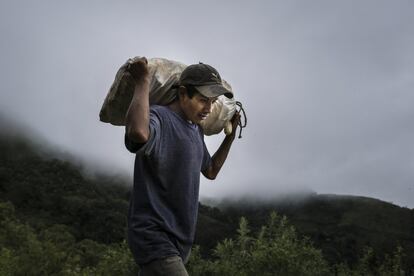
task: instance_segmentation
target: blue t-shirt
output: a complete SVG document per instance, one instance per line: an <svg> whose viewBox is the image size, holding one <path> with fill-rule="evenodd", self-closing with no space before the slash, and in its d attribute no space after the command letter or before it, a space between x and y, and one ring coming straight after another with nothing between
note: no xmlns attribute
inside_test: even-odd
<svg viewBox="0 0 414 276"><path fill-rule="evenodd" d="M199 126L189 122L167 107L153 105L150 109L150 138L145 144L138 144L131 142L125 134L125 145L129 151L136 153L134 172L134 186L130 201L128 217L128 242L137 264L144 264L153 260L175 255L179 255L186 262L189 256L195 233L198 209L198 204L200 172L208 168L211 161L210 155L205 145L203 132Z"/></svg>

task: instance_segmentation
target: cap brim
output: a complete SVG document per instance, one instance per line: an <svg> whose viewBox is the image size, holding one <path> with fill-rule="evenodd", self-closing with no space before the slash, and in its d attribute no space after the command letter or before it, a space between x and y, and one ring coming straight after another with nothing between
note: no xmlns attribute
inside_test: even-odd
<svg viewBox="0 0 414 276"><path fill-rule="evenodd" d="M227 89L223 86L219 84L212 84L214 85L196 86L195 87L199 93L208 98L217 97L221 95L225 95L228 98L233 98L233 93L229 90Z"/></svg>

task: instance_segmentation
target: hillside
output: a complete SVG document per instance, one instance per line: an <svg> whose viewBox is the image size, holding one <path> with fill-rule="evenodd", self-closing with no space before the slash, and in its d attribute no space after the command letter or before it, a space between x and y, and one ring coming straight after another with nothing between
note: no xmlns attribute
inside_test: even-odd
<svg viewBox="0 0 414 276"><path fill-rule="evenodd" d="M35 146L23 136L16 134L0 137L0 203L4 204L0 212L6 218L6 224L12 232L0 232L0 245L10 249L12 253L0 252L5 256L12 256L28 266L30 265L19 252L25 252L32 243L22 244L22 228L41 245L49 246L38 252L50 253L50 233L54 233L53 243L66 242L60 247L52 247L60 254L65 252L71 256L61 260L71 260L81 271L91 269L96 266L106 270L110 264L107 259L123 257L123 266L130 268L132 260L126 248L126 217L130 189L123 179L102 174L92 178L83 175L81 167L68 161L57 158L43 150L40 154ZM288 217L288 221L294 226L300 236L309 236L316 248L321 248L325 259L332 264L344 262L352 266L356 264L361 257L366 246L372 247L379 261L387 254L394 252L397 246L401 246L405 255L404 264L407 272L414 262L414 211L375 199L363 197L312 194L297 200L290 199L269 201L246 199L228 200L217 203L216 207L201 205L197 229L196 244L200 245L202 256L208 259L212 258L211 251L223 238L236 237L241 215L245 217L253 232L257 232L267 221L272 210ZM17 243L25 248L13 250ZM63 239L60 235L73 238ZM6 242L15 239L15 243Z"/></svg>
<svg viewBox="0 0 414 276"><path fill-rule="evenodd" d="M271 211L275 211L288 217L289 222L293 224L301 235L310 237L316 246L322 249L326 259L332 263L345 259L351 264L356 263L365 247L371 247L377 252L390 252L399 245L406 251L408 263L414 263L414 210L397 206L377 199L354 196L324 195L313 194L299 200L289 200L261 202L253 199L226 200L215 204L222 214L216 217L222 220L224 214L232 226L227 232L232 233L237 226L237 218L243 216L247 218L253 229L259 230L260 225L265 224ZM214 212L210 212L210 216L215 217Z"/></svg>

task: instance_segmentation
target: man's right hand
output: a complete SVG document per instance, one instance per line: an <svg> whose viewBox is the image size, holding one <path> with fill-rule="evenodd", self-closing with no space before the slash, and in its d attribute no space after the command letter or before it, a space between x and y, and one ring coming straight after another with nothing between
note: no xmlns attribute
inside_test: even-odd
<svg viewBox="0 0 414 276"><path fill-rule="evenodd" d="M129 64L127 70L135 80L138 84L139 83L145 79L148 79L149 75L148 62L146 58L145 57L141 57Z"/></svg>

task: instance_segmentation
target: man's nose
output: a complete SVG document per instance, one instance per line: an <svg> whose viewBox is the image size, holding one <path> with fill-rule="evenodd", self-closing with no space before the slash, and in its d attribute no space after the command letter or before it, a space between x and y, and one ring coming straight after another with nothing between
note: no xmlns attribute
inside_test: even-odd
<svg viewBox="0 0 414 276"><path fill-rule="evenodd" d="M210 100L205 106L205 112L211 113L212 109L212 103Z"/></svg>
<svg viewBox="0 0 414 276"><path fill-rule="evenodd" d="M203 107L203 112L211 112L212 106L211 102L206 102Z"/></svg>

